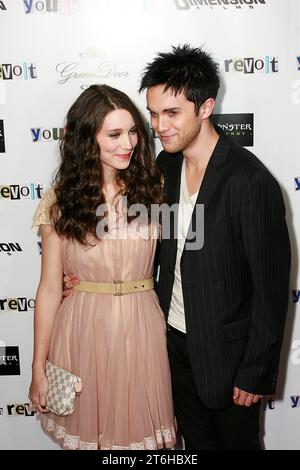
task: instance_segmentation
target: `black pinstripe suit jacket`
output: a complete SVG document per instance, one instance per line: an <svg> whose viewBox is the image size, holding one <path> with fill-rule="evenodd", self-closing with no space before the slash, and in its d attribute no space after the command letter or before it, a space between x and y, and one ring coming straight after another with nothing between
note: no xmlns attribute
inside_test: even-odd
<svg viewBox="0 0 300 470"><path fill-rule="evenodd" d="M226 407L231 403L234 385L246 391L258 394L274 394L280 353L288 303L290 263L290 243L285 218L285 208L279 185L266 168L252 153L221 136L210 160L198 195L197 204L201 203L205 206L204 227L204 247L196 252L184 249L181 260L181 272L188 347L193 372L199 396L208 407L215 409ZM171 239L162 239L160 249L160 272L157 290L162 308L167 319L173 289L177 244L171 229ZM162 151L156 159L165 176L165 192L170 205L179 202L181 169L183 160L182 153L170 154ZM195 210L191 219L194 224Z"/></svg>

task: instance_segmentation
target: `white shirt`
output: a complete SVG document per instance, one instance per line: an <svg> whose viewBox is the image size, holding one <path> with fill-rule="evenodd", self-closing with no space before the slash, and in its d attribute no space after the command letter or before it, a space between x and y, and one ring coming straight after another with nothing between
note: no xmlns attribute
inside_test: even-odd
<svg viewBox="0 0 300 470"><path fill-rule="evenodd" d="M198 192L189 197L189 194L186 180L185 167L185 163L183 160L181 175L180 194L178 216L178 237L176 262L174 275L175 275L171 301L168 319L169 324L180 331L186 333L186 329L184 307L181 278L180 262L186 238L195 204L198 196Z"/></svg>

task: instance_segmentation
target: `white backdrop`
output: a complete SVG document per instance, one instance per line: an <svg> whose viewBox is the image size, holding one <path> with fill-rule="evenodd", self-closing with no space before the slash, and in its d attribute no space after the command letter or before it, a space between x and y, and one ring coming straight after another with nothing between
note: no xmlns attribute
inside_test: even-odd
<svg viewBox="0 0 300 470"><path fill-rule="evenodd" d="M248 148L261 159L279 181L285 198L293 255L289 313L282 358L280 380L277 397L268 397L265 403L266 412L262 414L266 449L300 449L299 431L300 409L300 322L299 315L300 289L297 245L300 239L299 211L300 191L299 135L300 119L300 0L16 0L2 0L0 4L0 346L14 347L5 351L11 357L3 357L4 348L0 349L0 449L56 449L57 445L41 432L40 426L28 410L28 388L30 381L33 338L33 308L40 268L40 239L31 230L31 219L40 197L48 187L58 160L58 138L67 110L84 88L94 83L107 83L128 93L145 113L145 96L137 93L140 74L145 64L153 58L156 52L170 50L170 46L188 42L195 46L203 45L220 64L222 85L216 114L254 114L253 147ZM20 375L16 369L19 351ZM245 73L254 63L253 73Z"/></svg>

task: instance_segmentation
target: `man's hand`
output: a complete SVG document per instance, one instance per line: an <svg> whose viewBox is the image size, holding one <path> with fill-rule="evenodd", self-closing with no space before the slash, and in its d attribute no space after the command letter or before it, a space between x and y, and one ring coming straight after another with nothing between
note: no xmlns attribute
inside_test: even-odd
<svg viewBox="0 0 300 470"><path fill-rule="evenodd" d="M80 280L75 276L71 274L72 275L68 275L64 276L63 281L63 296L66 297L73 293L73 288L80 283Z"/></svg>
<svg viewBox="0 0 300 470"><path fill-rule="evenodd" d="M253 403L257 403L262 397L262 395L258 395L246 392L246 391L241 390L237 387L234 387L233 400L235 404L236 405L250 407Z"/></svg>

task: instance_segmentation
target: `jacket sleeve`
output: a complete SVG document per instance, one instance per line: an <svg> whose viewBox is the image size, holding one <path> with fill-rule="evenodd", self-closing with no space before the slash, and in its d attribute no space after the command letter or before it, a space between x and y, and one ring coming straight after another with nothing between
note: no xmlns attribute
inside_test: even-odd
<svg viewBox="0 0 300 470"><path fill-rule="evenodd" d="M241 201L240 223L244 247L252 278L252 306L248 340L244 356L236 375L235 385L241 389L250 393L261 394L273 394L275 390L279 361L289 297L290 253L290 242L285 217L285 208L280 188L277 182L265 168L255 169L249 180Z"/></svg>

